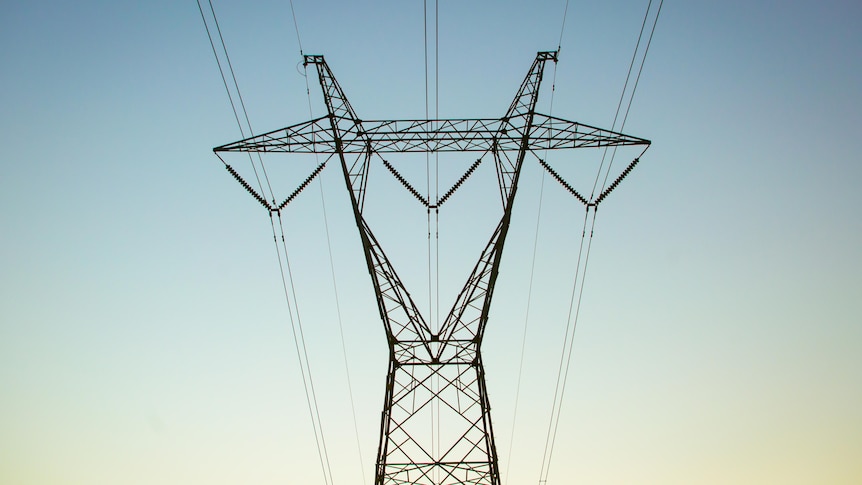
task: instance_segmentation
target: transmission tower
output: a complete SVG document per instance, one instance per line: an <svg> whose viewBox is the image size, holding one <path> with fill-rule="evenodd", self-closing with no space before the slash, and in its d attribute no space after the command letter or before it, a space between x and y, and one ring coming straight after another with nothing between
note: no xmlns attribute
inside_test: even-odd
<svg viewBox="0 0 862 485"><path fill-rule="evenodd" d="M460 484L499 485L501 481L481 353L481 349L521 171L527 154L533 154L547 171L589 209L597 206L639 160L635 158L621 176L594 198L583 197L535 154L547 150L651 144L648 140L538 113L535 108L547 61L557 62L557 52L539 52L504 116L495 119L365 120L358 117L322 55L304 55L305 66L315 66L327 111L325 116L215 148L214 152L278 152L327 154L338 158L348 191L389 348L389 361L375 472L375 485L417 484L440 485ZM426 322L363 216L369 166L381 153L479 152L478 159L449 191L435 201L424 198L384 159L386 167L427 209L438 209L487 156L495 164L503 210L501 218L447 316L436 331ZM279 212L323 168L323 163L282 204L269 203L230 167L226 167L259 202L273 212ZM431 409L438 410L441 433L437 447L426 441L427 416Z"/></svg>

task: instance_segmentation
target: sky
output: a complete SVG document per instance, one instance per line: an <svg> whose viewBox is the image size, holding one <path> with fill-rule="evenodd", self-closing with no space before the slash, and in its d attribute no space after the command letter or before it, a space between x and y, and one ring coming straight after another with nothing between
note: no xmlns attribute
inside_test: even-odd
<svg viewBox="0 0 862 485"><path fill-rule="evenodd" d="M211 148L241 139L196 2L4 1L0 20L0 228L0 484L324 484L308 412L267 213L227 174ZM637 168L602 205L594 233L549 483L630 484L856 484L862 482L862 197L857 141L862 120L862 7L856 1L668 2L662 9L624 132L653 141ZM537 52L561 47L559 63L548 66L538 111L609 129L648 2L570 0L563 29L564 1L439 2L437 84L430 82L431 113L441 118L502 116ZM283 213L292 270L335 484L371 483L387 364L386 345L344 186L336 167L330 166ZM503 484L537 483L583 220L583 209L534 163L525 167L483 350ZM323 54L359 115L365 119L425 118L425 49L422 2L386 2L293 1L303 53ZM304 75L289 1L213 2L251 122L258 133L308 120L323 113L319 87ZM484 165L440 212L441 306L449 305L499 216L492 169ZM425 310L428 289L426 213L381 169L369 184L368 221ZM290 193L315 165L310 158L269 160L277 192ZM598 153L552 152L547 159L575 184L591 184L577 169L596 163ZM424 160L407 159L402 170L421 188ZM468 164L473 161L447 155L439 163ZM618 170L638 153L620 152Z"/></svg>

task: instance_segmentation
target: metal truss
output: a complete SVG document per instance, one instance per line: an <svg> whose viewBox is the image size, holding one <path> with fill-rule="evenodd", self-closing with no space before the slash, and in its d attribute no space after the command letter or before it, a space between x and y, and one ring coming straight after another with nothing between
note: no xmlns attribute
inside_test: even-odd
<svg viewBox="0 0 862 485"><path fill-rule="evenodd" d="M319 153L337 156L343 173L389 347L389 362L375 473L375 485L432 484L500 485L500 475L482 359L480 353L522 166L528 153L541 150L650 144L648 140L534 112L546 62L557 61L557 52L539 52L504 117L493 119L397 120L360 120L322 56L305 55L305 65L316 67L328 115L215 148L215 152L266 152ZM426 200L385 161L386 166L407 189L428 208L440 206L488 154L495 164L503 209L500 220L449 313L436 331L426 322L364 218L363 209L369 164L379 153L440 152L482 152L477 161L445 195L436 201ZM427 435L432 412L440 425L435 447ZM580 201L594 208L598 201L587 201L551 171ZM280 211L301 187L278 207L260 202L274 211ZM232 172L254 196L254 191Z"/></svg>
<svg viewBox="0 0 862 485"><path fill-rule="evenodd" d="M504 131L505 123L502 119L446 119L442 120L372 120L362 121L364 131L350 134L341 139L343 153L364 153L370 143L372 152L380 153L431 152L487 152L495 145L502 150L518 150L521 140ZM620 145L641 145L647 140L543 114L535 113L529 136L531 150L584 148ZM217 151L229 151L307 153L335 153L336 149L327 115L319 118L218 147Z"/></svg>

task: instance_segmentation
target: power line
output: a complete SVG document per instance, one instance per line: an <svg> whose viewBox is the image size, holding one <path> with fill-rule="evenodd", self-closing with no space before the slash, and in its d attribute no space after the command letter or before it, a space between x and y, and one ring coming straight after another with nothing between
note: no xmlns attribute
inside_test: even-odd
<svg viewBox="0 0 862 485"><path fill-rule="evenodd" d="M245 120L249 131L249 136L254 136L254 134L241 92L236 77L226 46L220 27L215 10L212 3L212 0L208 0L216 28L221 44L224 55L228 65L229 69ZM270 198L275 204L275 196L260 153L257 154L265 180L270 192ZM263 192L262 187L260 192Z"/></svg>
<svg viewBox="0 0 862 485"><path fill-rule="evenodd" d="M205 28L219 71L221 77L239 130L242 137L245 138L245 131L239 117L233 98L232 94L228 85L226 76L214 43L209 26L201 5L200 0L196 0ZM263 195L263 186L254 163L251 153L247 153L251 165L261 193Z"/></svg>
<svg viewBox="0 0 862 485"><path fill-rule="evenodd" d="M637 40L636 45L631 58L624 84L611 126L612 130L616 129L617 122L623 101L624 101L633 68L637 55L651 6L652 0L649 0L647 8L645 13ZM592 200L594 196L602 170L608 150L607 146L603 151L603 153L601 161L591 193L590 198ZM608 176L606 174L603 186ZM610 172L610 165L607 172ZM631 104L631 97L629 102Z"/></svg>
<svg viewBox="0 0 862 485"><path fill-rule="evenodd" d="M290 8L296 35L301 57L304 56L297 20L294 7L293 0L290 0L289 5L290 3Z"/></svg>
<svg viewBox="0 0 862 485"><path fill-rule="evenodd" d="M324 186L322 180L319 180L320 197L330 266L330 272L335 300L335 306L341 344L343 363L344 363L348 394L359 463L362 482L366 484L366 479L362 457L362 449L356 416L356 409L351 376L341 308L335 268L334 264L330 231L325 201ZM294 7L293 0L290 0L290 8L301 58L303 58L303 66L309 115L313 119L314 117L307 71L307 65L304 61L304 54L296 15ZM315 159L319 162L319 155L315 153ZM316 134L312 134L312 140L316 140Z"/></svg>
<svg viewBox="0 0 862 485"><path fill-rule="evenodd" d="M567 15L569 4L569 0L566 0L562 22L560 36L559 36L557 52L559 54L561 47L563 35L565 28Z"/></svg>
<svg viewBox="0 0 862 485"><path fill-rule="evenodd" d="M596 186L602 170L607 152L606 146L598 169L590 198L593 204L587 204L576 269L563 343L548 431L545 446L539 480L539 484L547 482L558 430L563 401L570 368L575 333L577 326L584 288L585 280L596 221L598 200L594 199ZM652 0L650 0L647 7L629 68L611 128L614 130L626 92L650 11ZM647 45L642 56L638 72L619 131L623 130L642 70L660 12L663 0L661 0L653 24ZM600 192L600 200L605 194L605 187L615 156L617 147L614 146ZM590 227L590 231L582 266L581 261L588 222ZM628 170L637 163L637 157Z"/></svg>
<svg viewBox="0 0 862 485"><path fill-rule="evenodd" d="M295 290L281 218L280 210L270 208L269 214L272 232L279 264L279 268L299 365L304 387L319 457L326 484L332 484L332 474L320 417L306 345L296 298ZM223 54L225 58L250 136L255 136L226 46L212 1L208 0L210 11L218 34ZM245 139L245 132L227 82L227 78L216 48L215 43L200 1L196 0L205 28L214 55L241 135ZM275 205L275 196L261 156L258 151L258 157L271 200ZM248 152L249 159L262 194L263 186L250 152ZM275 227L274 215L277 215L281 232L281 244L280 246ZM294 301L292 312L290 298L292 293ZM288 271L288 278L285 277L285 264ZM282 260L282 248L284 255L284 264ZM297 313L294 321L293 311Z"/></svg>
<svg viewBox="0 0 862 485"><path fill-rule="evenodd" d="M636 92L646 59L660 14L663 3L663 0L660 0L659 6L654 20L653 24L638 72L627 107L620 127L620 131L624 129L633 100L635 93Z"/></svg>
<svg viewBox="0 0 862 485"><path fill-rule="evenodd" d="M566 371L563 373L567 346L571 349L571 340L574 336L572 318L575 298L579 281L583 284L581 276L581 266L586 236L586 229L591 211L587 205L584 217L582 232L576 263L576 268L566 327L562 344L563 351L560 358L548 429L546 436L539 478L539 484L547 482L551 458L555 441L556 431L562 405L563 376L568 374L568 365L565 366Z"/></svg>
<svg viewBox="0 0 862 485"><path fill-rule="evenodd" d="M510 438L509 449L507 453L506 480L508 480L515 435L524 364L533 289L540 225L543 202L545 171L543 170L541 174L539 195L533 244L525 314L516 384L515 397ZM549 116L553 117L553 111L557 72L557 62L555 62L553 74L549 107ZM569 0L566 1L557 50L557 56L560 52L562 40L565 29ZM548 159L548 150L544 151L544 160Z"/></svg>
<svg viewBox="0 0 862 485"><path fill-rule="evenodd" d="M506 480L508 481L516 427L521 386L523 373L524 361L528 331L528 325L531 307L535 269L540 223L543 203L544 181L544 170L541 175L535 232L533 244L530 273L528 285L527 300L520 352L518 372L516 382L515 398L514 405L510 438L509 449L507 453Z"/></svg>
<svg viewBox="0 0 862 485"><path fill-rule="evenodd" d="M635 81L632 90L619 131L623 131L637 88L653 36L660 14L663 3L663 0L660 0L647 43L643 54ZM602 184L602 191L604 191L616 153L616 147L614 147L609 165ZM638 42L639 46L643 31L649 12L649 5L648 5ZM637 54L637 46L634 53ZM631 72L631 67L630 65L629 76Z"/></svg>
<svg viewBox="0 0 862 485"><path fill-rule="evenodd" d="M325 483L329 484L333 483L331 469L314 386L301 319L295 292L295 288L286 244L285 235L280 212L276 212L281 235L281 246L279 246L274 219L271 212L270 217L274 240L276 244L280 272L292 330L294 337L294 342L307 399L308 406L312 419L312 423ZM291 294L294 302L293 309L296 314L296 321L291 310L290 298ZM284 253L284 264L282 264L281 253L282 249ZM285 265L287 269L288 278L285 278ZM306 372L309 377L306 382Z"/></svg>
<svg viewBox="0 0 862 485"><path fill-rule="evenodd" d="M543 458L542 474L540 474L539 483L547 483L562 410L562 406L571 363L574 339L578 321L594 230L597 212L595 207L587 206L585 213L584 224L576 267L576 271L568 313L566 329L563 342L560 362L554 396L554 404L552 410ZM583 253L587 223L591 219L589 236L586 240L586 254ZM583 254L583 265L581 265L582 259Z"/></svg>
<svg viewBox="0 0 862 485"><path fill-rule="evenodd" d="M511 431L509 447L507 455L506 480L508 480L515 434L520 396L527 337L533 290L540 224L543 202L545 171L541 172L539 196L533 245L524 322L520 353ZM569 1L567 0L565 6L561 24L560 35L558 40L557 57L561 50L562 41L565 30ZM553 116L553 110L555 94L557 71L557 61L554 66L549 109L549 116ZM544 160L548 159L548 151L545 149Z"/></svg>
<svg viewBox="0 0 862 485"><path fill-rule="evenodd" d="M364 485L366 481L364 467L362 457L361 444L356 416L355 403L348 356L346 342L344 335L344 329L338 289L337 285L329 226L324 194L323 183L319 180L319 184L324 223L332 282L340 337L343 360L347 379L347 384L357 448L359 456L360 471Z"/></svg>

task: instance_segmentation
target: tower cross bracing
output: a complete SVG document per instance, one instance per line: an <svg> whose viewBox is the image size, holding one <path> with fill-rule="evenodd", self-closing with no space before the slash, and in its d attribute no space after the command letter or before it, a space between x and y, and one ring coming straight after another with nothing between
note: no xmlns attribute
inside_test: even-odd
<svg viewBox="0 0 862 485"><path fill-rule="evenodd" d="M521 171L527 154L535 151L651 144L648 140L535 112L546 62L557 62L557 51L539 52L505 115L500 118L418 120L363 120L358 117L322 55L305 55L305 66L315 66L327 111L325 116L217 147L214 152L275 152L328 154L335 157L341 167L388 344L389 359L375 472L375 485L425 484L430 485L470 484L475 485L499 485L501 481L482 360L481 349ZM425 320L363 216L369 166L380 153L479 152L478 160L445 195L436 200L426 199L414 189L384 160L389 171L429 209L442 205L486 156L494 161L503 211L499 221L449 312L436 330ZM540 164L587 206L595 208L637 162L636 158L619 179L595 198L588 200L569 186L542 160ZM269 210L277 213L322 169L322 165L281 205L270 204L228 167L232 174ZM443 425L435 447L426 440L427 416L433 411Z"/></svg>

